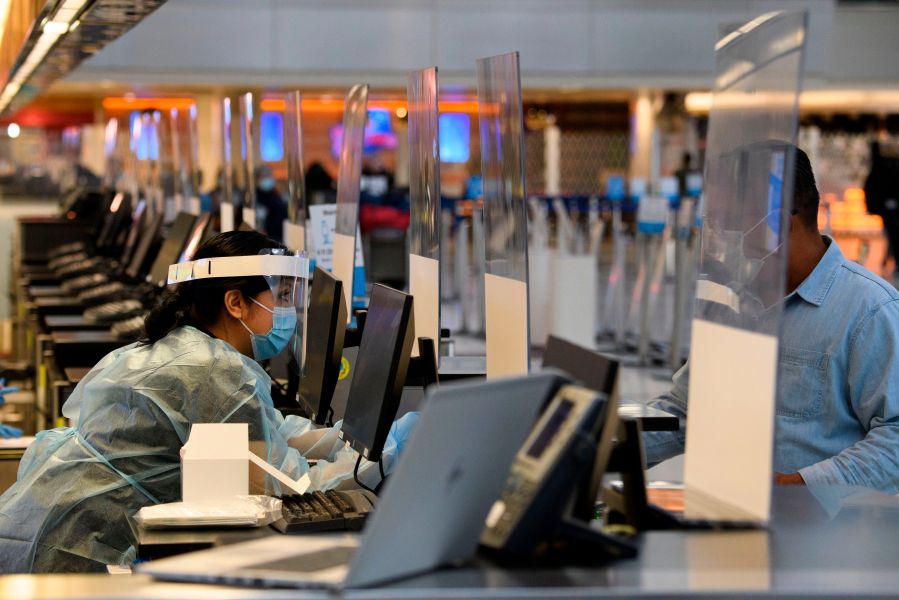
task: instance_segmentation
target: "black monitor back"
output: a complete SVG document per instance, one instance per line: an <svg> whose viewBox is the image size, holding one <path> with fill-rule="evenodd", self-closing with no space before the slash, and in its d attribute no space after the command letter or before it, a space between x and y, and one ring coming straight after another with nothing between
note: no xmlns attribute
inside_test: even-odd
<svg viewBox="0 0 899 600"><path fill-rule="evenodd" d="M122 230L127 228L130 223L132 208L132 200L129 194L122 192L115 195L111 203L102 229L97 239L96 246L98 254L109 256L117 255L116 244L120 237Z"/></svg>
<svg viewBox="0 0 899 600"><path fill-rule="evenodd" d="M543 368L553 367L567 373L590 389L601 392L609 396L613 394L618 372L619 363L615 360L586 348L553 336L549 336L543 358Z"/></svg>
<svg viewBox="0 0 899 600"><path fill-rule="evenodd" d="M184 248L191 233L197 217L189 213L181 212L176 217L153 263L148 276L149 283L159 286L164 286L167 280L169 266L176 263Z"/></svg>
<svg viewBox="0 0 899 600"><path fill-rule="evenodd" d="M343 298L342 282L337 278L320 267L315 267L311 289L305 340L306 347L304 373L299 382L298 398L300 405L315 423L324 424L329 421L330 405L339 375L346 327L347 313Z"/></svg>
<svg viewBox="0 0 899 600"><path fill-rule="evenodd" d="M412 322L412 296L376 283L372 288L371 296L340 436L363 456L372 461L379 460L390 428L399 406L414 338L414 326Z"/></svg>
<svg viewBox="0 0 899 600"><path fill-rule="evenodd" d="M210 236L212 222L211 213L203 213L197 219L189 235L182 251L176 262L184 262L192 260L198 248Z"/></svg>
<svg viewBox="0 0 899 600"><path fill-rule="evenodd" d="M147 219L145 225L142 229L139 239L128 265L125 270L125 276L133 280L140 280L147 270L148 266L159 247L159 239L161 232L164 215L160 212L156 212L158 213Z"/></svg>
<svg viewBox="0 0 899 600"><path fill-rule="evenodd" d="M145 225L145 214L146 204L145 200L140 200L135 207L123 250L119 262L123 269L128 266L138 244L143 229Z"/></svg>

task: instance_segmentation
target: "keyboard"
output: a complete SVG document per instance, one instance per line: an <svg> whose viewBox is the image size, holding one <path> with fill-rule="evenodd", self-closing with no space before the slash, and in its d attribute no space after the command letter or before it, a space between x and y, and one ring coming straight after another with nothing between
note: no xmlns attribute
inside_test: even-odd
<svg viewBox="0 0 899 600"><path fill-rule="evenodd" d="M329 490L324 492L319 491L298 495L286 495L282 497L282 517L273 524L278 531L288 534L346 530L357 531L361 529L368 515L374 508L374 495L360 490L342 491Z"/></svg>
<svg viewBox="0 0 899 600"><path fill-rule="evenodd" d="M110 332L119 339L127 339L129 340L138 338L143 332L146 313L142 312L136 316L117 322L110 328Z"/></svg>
<svg viewBox="0 0 899 600"><path fill-rule="evenodd" d="M76 294L93 287L108 283L109 279L107 275L103 273L94 273L77 277L73 279L62 282L61 287L67 292Z"/></svg>
<svg viewBox="0 0 899 600"><path fill-rule="evenodd" d="M111 302L90 308L84 311L83 315L86 321L93 323L120 321L137 315L145 312L143 305L140 301L130 299Z"/></svg>

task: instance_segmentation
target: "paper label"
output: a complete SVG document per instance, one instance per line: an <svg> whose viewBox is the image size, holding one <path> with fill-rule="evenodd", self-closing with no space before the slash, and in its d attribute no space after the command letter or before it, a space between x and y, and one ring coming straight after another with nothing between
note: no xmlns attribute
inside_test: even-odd
<svg viewBox="0 0 899 600"><path fill-rule="evenodd" d="M311 479L307 473L297 480L292 479L282 472L252 452L248 450L248 457L250 461L279 482L295 493L302 495L307 492L311 484Z"/></svg>
<svg viewBox="0 0 899 600"><path fill-rule="evenodd" d="M769 520L772 477L778 344L777 337L735 328L694 318L690 359L689 402L684 479L686 490L695 489L700 504L709 504L709 500L734 507L751 518L765 523ZM691 501L691 493L686 493L685 514L689 517L721 518L721 515L708 515L709 509Z"/></svg>
<svg viewBox="0 0 899 600"><path fill-rule="evenodd" d="M485 288L487 367L487 378L527 374L529 370L528 309L527 286L524 282L490 274L485 274Z"/></svg>
<svg viewBox="0 0 899 600"><path fill-rule="evenodd" d="M316 260L316 265L328 271L332 271L334 244L334 235L336 223L336 204L320 204L309 206L309 220L308 237L312 259Z"/></svg>
<svg viewBox="0 0 899 600"><path fill-rule="evenodd" d="M234 231L234 206L228 203L223 203L220 208L220 230L224 232Z"/></svg>
<svg viewBox="0 0 899 600"><path fill-rule="evenodd" d="M243 222L252 228L256 230L256 214L254 209L248 208L242 208L242 218Z"/></svg>
<svg viewBox="0 0 899 600"><path fill-rule="evenodd" d="M410 292L413 297L414 329L417 337L429 337L434 340L435 348L439 347L440 334L439 313L439 261L410 253ZM420 356L417 341L413 345L412 356Z"/></svg>
<svg viewBox="0 0 899 600"><path fill-rule="evenodd" d="M353 289L354 261L355 255L354 247L355 241L355 236L334 233L333 238L333 259L332 270L333 274L343 282L343 289L344 301L347 311L347 322L351 321L352 315L351 296Z"/></svg>
<svg viewBox="0 0 899 600"><path fill-rule="evenodd" d="M285 220L284 225L284 241L288 248L294 251L302 251L306 250L305 237L305 227L302 225L294 223L288 220Z"/></svg>

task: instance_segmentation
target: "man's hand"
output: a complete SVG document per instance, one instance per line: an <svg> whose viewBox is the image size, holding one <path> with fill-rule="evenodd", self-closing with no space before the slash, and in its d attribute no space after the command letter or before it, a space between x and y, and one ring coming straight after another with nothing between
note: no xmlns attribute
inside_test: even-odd
<svg viewBox="0 0 899 600"><path fill-rule="evenodd" d="M780 473L775 473L775 485L805 485L805 482L801 475L797 471L797 473L788 474Z"/></svg>

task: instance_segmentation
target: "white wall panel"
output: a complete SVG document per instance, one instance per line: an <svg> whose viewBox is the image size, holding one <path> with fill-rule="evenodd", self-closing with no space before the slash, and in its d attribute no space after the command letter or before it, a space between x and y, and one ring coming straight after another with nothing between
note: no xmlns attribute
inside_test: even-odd
<svg viewBox="0 0 899 600"><path fill-rule="evenodd" d="M143 69L206 70L232 69L238 70L271 68L271 2L267 0L244 1L222 0L215 2L180 2L176 0L164 5L124 36L108 46L85 65L93 67L94 60L103 65L109 50L109 61L104 65L119 68L130 68L137 72Z"/></svg>
<svg viewBox="0 0 899 600"><path fill-rule="evenodd" d="M357 69L384 69L409 70L429 66L431 35L431 11L428 3L418 6L377 5L381 3L357 3L355 8L343 6L313 7L301 2L283 3L277 8L273 28L274 32L273 67L278 70L308 69L313 70L352 68Z"/></svg>
<svg viewBox="0 0 899 600"><path fill-rule="evenodd" d="M899 86L899 16L899 11L889 8L871 7L864 10L839 10L835 35L835 47L840 50L832 55L832 72L842 81L849 83L853 82L892 81Z"/></svg>
<svg viewBox="0 0 899 600"><path fill-rule="evenodd" d="M252 85L344 85L361 77L379 85L404 86L407 71L437 64L444 84L460 83L474 87L475 59L514 50L520 51L524 85L579 85L601 87L708 87L713 69L713 47L722 23L740 23L769 10L807 8L811 15L806 66L807 82L813 87L853 84L899 88L899 7L836 7L836 0L366 0L171 0L145 21L90 60L69 77L75 80L111 79L133 83L147 82L224 83Z"/></svg>
<svg viewBox="0 0 899 600"><path fill-rule="evenodd" d="M475 59L519 50L522 69L531 72L588 72L591 68L591 50L592 36L590 18L591 3L586 1L574 2L562 0L555 2L520 2L501 0L491 2L450 0L438 3L435 35L437 46L437 64L448 69L474 71Z"/></svg>

